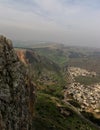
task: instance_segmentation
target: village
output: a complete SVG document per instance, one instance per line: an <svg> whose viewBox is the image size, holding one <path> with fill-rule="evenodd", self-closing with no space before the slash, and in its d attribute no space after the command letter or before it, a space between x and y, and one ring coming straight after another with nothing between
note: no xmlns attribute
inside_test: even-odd
<svg viewBox="0 0 100 130"><path fill-rule="evenodd" d="M66 100L70 100L73 99L79 103L81 107L81 109L79 110L84 111L84 110L89 112L98 113L99 115L100 111L100 83L89 85L87 85L81 84L75 81L75 77L80 76L96 76L96 73L94 72L90 72L84 69L74 67L70 67L72 68L69 68L68 73L69 71L69 75L71 79L71 83L65 88L67 88L65 92Z"/></svg>

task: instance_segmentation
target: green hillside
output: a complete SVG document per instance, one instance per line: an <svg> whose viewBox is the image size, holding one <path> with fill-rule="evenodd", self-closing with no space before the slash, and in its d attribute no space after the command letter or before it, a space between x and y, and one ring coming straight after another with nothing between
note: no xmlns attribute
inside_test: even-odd
<svg viewBox="0 0 100 130"><path fill-rule="evenodd" d="M33 123L34 126L36 130L41 130L39 129L44 130L98 130L98 129L91 125L87 122L82 119L82 118L77 115L77 113L76 113L66 105L59 100L59 98L53 97L49 96L51 95L46 94L39 92L41 93L38 93L37 97L36 108L35 113L36 111L35 117Z"/></svg>
<svg viewBox="0 0 100 130"><path fill-rule="evenodd" d="M35 49L35 53L34 54L34 49L30 49L26 50L25 56L29 63L27 67L28 67L32 79L36 85L37 87L37 100L35 106L35 116L33 121L33 125L36 130L98 130L98 128L94 125L81 117L77 112L73 107L68 105L63 102L64 96L64 91L66 85L67 87L67 76L66 71L67 73L67 68L65 69L62 68L66 65L67 66L66 62L68 62L72 57L74 54L74 60L77 56L78 58L83 57L83 54L78 53L80 54L74 53L66 52L66 54L63 50L62 52L58 49L55 50L53 47L53 49L45 48L37 48L39 49ZM70 53L71 55L71 57L67 57L69 56ZM58 56L58 60L57 58Z"/></svg>

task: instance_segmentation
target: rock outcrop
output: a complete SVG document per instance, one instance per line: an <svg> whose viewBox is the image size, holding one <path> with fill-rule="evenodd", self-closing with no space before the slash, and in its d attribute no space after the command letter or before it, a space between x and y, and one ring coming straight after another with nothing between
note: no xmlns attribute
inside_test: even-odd
<svg viewBox="0 0 100 130"><path fill-rule="evenodd" d="M3 36L0 36L0 130L33 130L32 126L32 122L34 113L35 92L35 87L31 81L30 80L25 67L24 66L19 60L12 46L12 42Z"/></svg>

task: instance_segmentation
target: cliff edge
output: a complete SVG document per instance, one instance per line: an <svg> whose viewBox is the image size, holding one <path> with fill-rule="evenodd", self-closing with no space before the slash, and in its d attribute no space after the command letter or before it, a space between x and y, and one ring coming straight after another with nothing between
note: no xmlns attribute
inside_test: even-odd
<svg viewBox="0 0 100 130"><path fill-rule="evenodd" d="M27 72L25 67L24 66L20 61L17 56L13 48L11 40L9 40L5 37L4 36L0 36L0 130L33 130L32 126L32 122L34 113L35 92L35 87L31 81L30 80Z"/></svg>

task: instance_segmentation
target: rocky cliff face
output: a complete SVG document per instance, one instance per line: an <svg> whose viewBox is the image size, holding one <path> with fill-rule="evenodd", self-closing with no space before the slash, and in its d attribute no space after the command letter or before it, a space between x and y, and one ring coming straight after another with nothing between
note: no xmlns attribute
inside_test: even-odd
<svg viewBox="0 0 100 130"><path fill-rule="evenodd" d="M0 36L0 130L33 130L32 126L32 122L34 111L35 93L35 88L33 84L30 80L25 68L21 62L19 60L12 46L12 42L4 37L5 36Z"/></svg>

